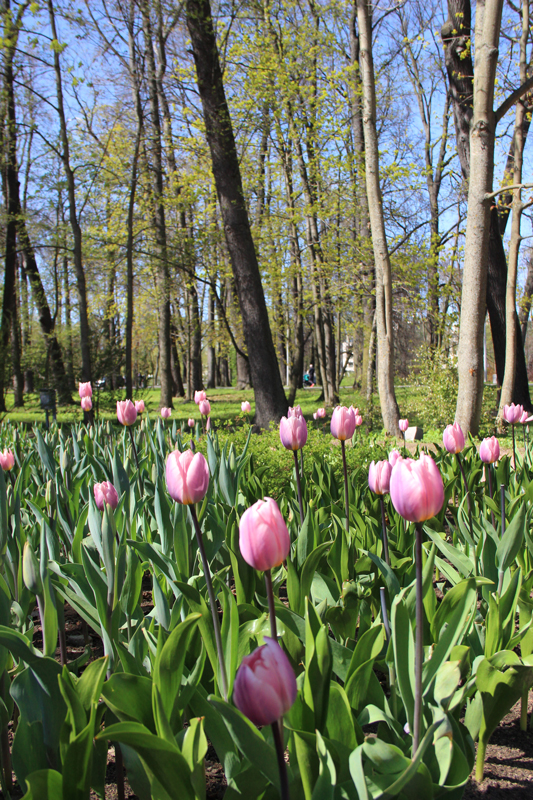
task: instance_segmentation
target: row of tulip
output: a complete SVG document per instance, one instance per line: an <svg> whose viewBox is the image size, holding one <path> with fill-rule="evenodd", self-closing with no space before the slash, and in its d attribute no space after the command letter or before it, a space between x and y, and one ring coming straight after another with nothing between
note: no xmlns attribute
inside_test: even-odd
<svg viewBox="0 0 533 800"><path fill-rule="evenodd" d="M0 681L11 687L7 709L17 704L19 719L12 760L27 797L45 797L45 784L64 797L87 797L91 785L98 793L104 741L120 742L132 784L139 797L200 797L205 730L225 767L229 797L350 797L408 796L416 789L428 797L460 794L471 770L474 737L482 755L490 734L514 697L524 696L533 681L530 590L533 583L533 545L529 536L532 463L527 452L513 470L508 458L498 460L497 441L482 444L480 454L503 502L498 504L479 479L483 463L455 425L444 431L444 449L414 461L396 451L365 473L344 475L344 492L326 463L314 463L312 481L299 474L298 452L307 442L306 422L298 408L280 423L280 440L294 455L294 480L278 500L262 499L261 481L245 451L239 454L210 434L200 443L207 455L186 448L179 432L145 420L117 436L103 425L50 432L29 441L15 428L7 455L14 480L7 487L0 472L0 622L0 642L10 654ZM92 664L77 683L71 676L80 667L62 654L63 672L53 659L66 600L103 640L105 658ZM330 429L343 450L357 429L357 409L334 410ZM141 577L146 569L151 575L154 609L147 618L140 609ZM43 633L42 653L31 646L33 606L40 616ZM82 753L85 767L75 795L69 764ZM364 726L378 722L378 737L364 738ZM41 745L34 740L37 723L45 733ZM435 576L444 598L438 602L432 580ZM520 610L520 632L514 631L516 609ZM289 746L289 770L282 753ZM184 714L191 723L184 736Z"/></svg>

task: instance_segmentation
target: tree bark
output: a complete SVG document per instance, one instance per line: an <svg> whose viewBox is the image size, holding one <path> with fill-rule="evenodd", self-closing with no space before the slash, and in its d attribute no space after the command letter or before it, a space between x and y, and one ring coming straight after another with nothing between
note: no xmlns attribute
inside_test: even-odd
<svg viewBox="0 0 533 800"><path fill-rule="evenodd" d="M372 32L370 12L368 0L357 0L363 94L363 122L366 163L366 181L376 274L376 324L378 363L377 370L378 386L383 423L386 431L393 435L398 435L399 411L394 389L394 348L392 318L392 276L385 230L379 172L379 157L376 124L376 108L375 83L372 50Z"/></svg>
<svg viewBox="0 0 533 800"><path fill-rule="evenodd" d="M529 318L531 307L533 292L533 258L531 252L528 257L528 268L525 286L524 289L524 298L523 298L519 321L520 321L521 334L523 345L525 346Z"/></svg>
<svg viewBox="0 0 533 800"><path fill-rule="evenodd" d="M473 110L470 132L470 172L468 198L468 212L466 233L458 356L459 384L456 411L456 419L465 434L478 432L482 402L484 370L483 365L483 327L486 313L487 267L489 252L490 218L490 205L485 196L492 191L495 130L496 122L493 108L494 86L498 54L498 46L503 0L478 0L476 15L476 39L474 81Z"/></svg>
<svg viewBox="0 0 533 800"><path fill-rule="evenodd" d="M213 172L242 315L243 327L255 397L256 423L264 428L272 421L278 421L287 411L287 403L280 377L257 259L244 198L239 164L229 111L225 95L209 0L187 0L187 23L190 34L205 122L207 138L211 153Z"/></svg>

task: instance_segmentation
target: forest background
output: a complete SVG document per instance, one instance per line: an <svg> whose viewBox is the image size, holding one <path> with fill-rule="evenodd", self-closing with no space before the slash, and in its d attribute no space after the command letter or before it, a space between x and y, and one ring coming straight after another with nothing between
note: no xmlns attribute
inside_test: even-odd
<svg viewBox="0 0 533 800"><path fill-rule="evenodd" d="M23 406L25 394L48 385L57 389L59 402L70 402L78 381L105 380L106 388L131 396L134 387L148 379L161 387L161 406L204 387L254 385L257 423L279 418L293 402L307 365L314 362L325 405L334 405L347 374L369 401L377 385L385 429L397 432L396 382L422 370L426 381L447 372L458 385L457 415L466 430L478 430L483 382L496 374L503 403L514 400L532 411L527 377L532 358L526 337L533 283L528 175L531 160L528 136L533 100L529 2L447 0L368 3L364 0L235 0L229 2L145 0L2 2L2 128L0 140L4 261L0 367L0 411L12 381L15 406Z"/></svg>

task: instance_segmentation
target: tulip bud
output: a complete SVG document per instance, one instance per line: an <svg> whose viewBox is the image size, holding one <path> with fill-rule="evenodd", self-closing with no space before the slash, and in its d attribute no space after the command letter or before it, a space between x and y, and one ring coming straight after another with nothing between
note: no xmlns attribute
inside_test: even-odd
<svg viewBox="0 0 533 800"><path fill-rule="evenodd" d="M81 398L81 407L83 411L87 412L91 410L92 408L92 401L90 397L86 396L85 396Z"/></svg>
<svg viewBox="0 0 533 800"><path fill-rule="evenodd" d="M103 481L105 482L94 484L94 495L96 504L99 510L103 512L105 504L107 504L114 510L118 504L118 494L113 484L108 481Z"/></svg>
<svg viewBox="0 0 533 800"><path fill-rule="evenodd" d="M201 401L207 400L206 399L206 392L203 390L196 390L194 394L194 401L198 406Z"/></svg>
<svg viewBox="0 0 533 800"><path fill-rule="evenodd" d="M239 545L242 556L246 562L256 570L265 571L280 565L287 558L290 548L290 539L287 527L276 502L268 497L258 501L244 512L241 518L239 528Z"/></svg>
<svg viewBox="0 0 533 800"><path fill-rule="evenodd" d="M316 412L318 418L325 418L326 416L326 409L322 407L323 408L318 408Z"/></svg>
<svg viewBox="0 0 533 800"><path fill-rule="evenodd" d="M241 404L241 411L244 413L250 413L251 411L251 406L249 402L250 401L243 401Z"/></svg>
<svg viewBox="0 0 533 800"><path fill-rule="evenodd" d="M288 417L282 417L279 430L281 442L285 448L294 451L301 449L306 443L308 434L306 420L301 416L294 416Z"/></svg>
<svg viewBox="0 0 533 800"><path fill-rule="evenodd" d="M238 709L257 726L272 724L290 710L296 698L297 686L294 672L286 655L274 639L265 636L265 644L243 659L236 676L234 684L233 700Z"/></svg>
<svg viewBox="0 0 533 800"><path fill-rule="evenodd" d="M125 426L129 426L135 423L137 416L137 410L131 400L124 401L117 401L117 418L120 423Z"/></svg>
<svg viewBox="0 0 533 800"><path fill-rule="evenodd" d="M392 467L394 467L398 459L401 458L401 454L398 450L394 449L389 453L388 460Z"/></svg>
<svg viewBox="0 0 533 800"><path fill-rule="evenodd" d="M142 414L145 410L145 405L144 400L140 399L142 400L136 400L134 404L137 412L137 414Z"/></svg>
<svg viewBox="0 0 533 800"><path fill-rule="evenodd" d="M363 420L361 415L359 414L355 414L354 418L355 420L355 426L358 427L362 425Z"/></svg>
<svg viewBox="0 0 533 800"><path fill-rule="evenodd" d="M209 470L205 457L200 453L193 454L190 449L182 453L175 451L171 452L167 458L166 465L166 481L168 492L174 500L185 505L189 505L201 501L207 492L209 481Z"/></svg>
<svg viewBox="0 0 533 800"><path fill-rule="evenodd" d="M526 424L528 421L528 413L527 411L523 411L519 421L522 424Z"/></svg>
<svg viewBox="0 0 533 800"><path fill-rule="evenodd" d="M400 419L399 422L399 427L402 432L405 433L409 426L409 422L408 419Z"/></svg>
<svg viewBox="0 0 533 800"><path fill-rule="evenodd" d="M55 503L56 497L55 482L49 479L46 486L45 498L47 506L50 507Z"/></svg>
<svg viewBox="0 0 533 800"><path fill-rule="evenodd" d="M29 591L36 595L42 595L43 587L40 571L39 564L29 541L27 540L24 545L23 554L23 580L25 585Z"/></svg>
<svg viewBox="0 0 533 800"><path fill-rule="evenodd" d="M342 441L352 438L356 427L355 416L355 410L352 405L349 409L343 406L337 406L333 412L330 426L332 435L336 438Z"/></svg>
<svg viewBox="0 0 533 800"><path fill-rule="evenodd" d="M393 504L397 512L405 519L412 522L422 522L436 515L442 507L444 500L444 490L442 478L436 464L430 456L422 454L419 460L399 458L392 471L390 481L390 493Z"/></svg>
<svg viewBox="0 0 533 800"><path fill-rule="evenodd" d="M172 412L171 408L167 407L162 407L160 411L161 416L164 420L170 418Z"/></svg>
<svg viewBox="0 0 533 800"><path fill-rule="evenodd" d="M0 466L3 471L8 471L12 469L14 465L15 461L13 452L7 449L0 453Z"/></svg>
<svg viewBox="0 0 533 800"><path fill-rule="evenodd" d="M188 421L188 425L190 428L194 428L195 424L195 420L193 418L189 418Z"/></svg>
<svg viewBox="0 0 533 800"><path fill-rule="evenodd" d="M158 472L157 471L157 467L155 463L153 463L152 466L151 473L151 477L152 481L155 485L157 481Z"/></svg>
<svg viewBox="0 0 533 800"><path fill-rule="evenodd" d="M60 466L63 473L69 469L70 465L70 461L68 453L66 449L62 452L61 458L61 462Z"/></svg>
<svg viewBox="0 0 533 800"><path fill-rule="evenodd" d="M199 406L199 410L200 414L204 416L208 416L211 412L211 407L209 401L206 399L200 401Z"/></svg>
<svg viewBox="0 0 533 800"><path fill-rule="evenodd" d="M369 470L368 482L370 490L378 495L383 495L389 492L390 488L390 478L392 470L392 466L389 461L384 460L376 463L372 460Z"/></svg>
<svg viewBox="0 0 533 800"><path fill-rule="evenodd" d="M443 434L443 442L444 446L449 453L456 454L460 452L464 449L465 441L464 435L459 424L457 422L452 425L447 426Z"/></svg>
<svg viewBox="0 0 533 800"><path fill-rule="evenodd" d="M481 460L485 463L493 463L499 459L500 453L500 447L498 439L494 436L489 438L485 438L480 445L479 453Z"/></svg>
<svg viewBox="0 0 533 800"><path fill-rule="evenodd" d="M79 383L79 395L80 399L92 397L92 389L91 382L86 382L84 383Z"/></svg>

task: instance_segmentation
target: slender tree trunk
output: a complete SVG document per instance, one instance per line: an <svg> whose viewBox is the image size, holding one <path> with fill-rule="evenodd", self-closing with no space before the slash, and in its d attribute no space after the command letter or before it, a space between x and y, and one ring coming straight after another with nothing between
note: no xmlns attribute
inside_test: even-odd
<svg viewBox="0 0 533 800"><path fill-rule="evenodd" d="M24 383L21 365L21 342L19 318L19 302L18 298L19 294L17 285L12 298L13 304L11 322L12 327L11 336L12 345L11 350L13 377L14 403L15 407L24 407ZM15 269L17 277L18 271L18 263ZM14 284L18 284L17 279Z"/></svg>
<svg viewBox="0 0 533 800"><path fill-rule="evenodd" d="M255 397L256 423L266 427L273 420L277 421L287 412L287 403L280 377L257 260L244 198L239 164L228 107L225 95L209 0L187 0L187 21L197 73L199 90L202 101L207 138L211 152L214 177L242 315L243 327Z"/></svg>
<svg viewBox="0 0 533 800"><path fill-rule="evenodd" d="M216 351L214 346L215 300L212 286L210 282L208 293L208 334L207 359L207 377L206 388L211 389L215 388L216 382Z"/></svg>
<svg viewBox="0 0 533 800"><path fill-rule="evenodd" d="M163 198L163 171L160 114L152 31L150 19L150 9L147 0L142 0L141 5L150 105L150 132L149 141L151 162L153 221L156 239L156 281L157 285L159 322L158 327L159 349L159 365L161 389L160 405L172 408L172 383L170 363L170 284L167 253L167 243L165 213Z"/></svg>
<svg viewBox="0 0 533 800"><path fill-rule="evenodd" d="M487 264L489 253L490 205L485 196L492 191L494 159L495 117L493 108L494 86L503 0L478 0L476 15L476 21L473 113L470 137L470 173L468 199L468 212L466 233L458 356L459 385L456 412L456 419L464 432L477 433L481 412L484 370L483 365L483 330L486 308Z"/></svg>
<svg viewBox="0 0 533 800"><path fill-rule="evenodd" d="M372 32L370 12L367 0L357 0L363 92L363 124L365 144L366 168L366 181L376 274L376 322L378 365L377 369L378 385L383 423L387 432L397 436L398 430L399 412L394 389L394 350L392 316L392 277L384 223L381 189L379 179L379 157L376 124L376 107L375 84L372 49Z"/></svg>
<svg viewBox="0 0 533 800"><path fill-rule="evenodd" d="M533 258L531 252L528 257L528 268L525 286L524 289L524 297L520 313L520 320L521 334L523 345L525 346L529 318L531 307L533 292Z"/></svg>
<svg viewBox="0 0 533 800"><path fill-rule="evenodd" d="M70 148L63 97L62 76L59 55L59 44L56 27L54 7L52 0L48 0L49 19L53 42L52 44L57 96L57 108L59 117L62 152L61 156L65 172L69 205L69 218L73 237L74 265L76 276L78 296L78 306L82 367L82 382L88 382L92 380L92 374L86 284L83 263L82 240L82 233L77 214L74 173L70 162ZM85 412L84 416L89 420L92 416L90 412Z"/></svg>

